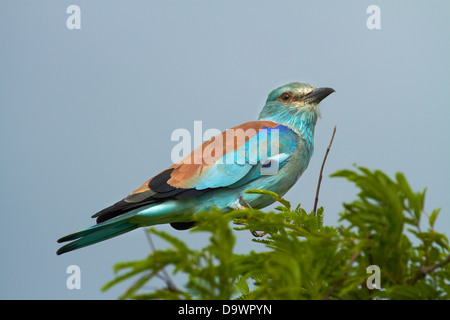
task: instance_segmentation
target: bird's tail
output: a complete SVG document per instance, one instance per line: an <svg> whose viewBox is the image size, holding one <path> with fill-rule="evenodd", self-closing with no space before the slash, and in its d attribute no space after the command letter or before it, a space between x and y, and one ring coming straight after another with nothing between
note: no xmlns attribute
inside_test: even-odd
<svg viewBox="0 0 450 320"><path fill-rule="evenodd" d="M125 220L118 220L113 222L109 221L96 225L90 227L81 231L76 232L61 238L56 241L59 243L70 241L73 242L67 244L60 248L57 252L58 255L74 250L97 243L111 238L133 230L139 227L139 225L135 223L131 223Z"/></svg>

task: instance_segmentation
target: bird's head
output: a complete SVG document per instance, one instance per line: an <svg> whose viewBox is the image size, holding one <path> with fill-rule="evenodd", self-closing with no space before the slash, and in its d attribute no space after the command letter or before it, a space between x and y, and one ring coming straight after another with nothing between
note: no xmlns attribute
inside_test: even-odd
<svg viewBox="0 0 450 320"><path fill-rule="evenodd" d="M309 122L314 126L319 116L320 118L320 111L318 105L322 100L335 91L333 88L317 88L313 85L302 83L290 83L273 90L268 97L265 105L259 116L259 120L269 120L280 123L289 125L292 127L297 127L301 124L305 126L305 122Z"/></svg>

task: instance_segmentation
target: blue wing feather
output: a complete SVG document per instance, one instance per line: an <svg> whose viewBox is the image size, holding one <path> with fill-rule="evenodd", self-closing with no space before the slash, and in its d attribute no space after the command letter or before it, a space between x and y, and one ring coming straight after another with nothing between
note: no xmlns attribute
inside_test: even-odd
<svg viewBox="0 0 450 320"><path fill-rule="evenodd" d="M295 150L299 136L286 126L280 125L273 128L266 128L260 131L246 143L238 149L228 153L205 170L202 174L201 180L193 187L198 190L210 188L227 187L233 188L244 184L261 176L261 168L267 159L283 152L284 156L280 158L280 168L284 165L289 156Z"/></svg>

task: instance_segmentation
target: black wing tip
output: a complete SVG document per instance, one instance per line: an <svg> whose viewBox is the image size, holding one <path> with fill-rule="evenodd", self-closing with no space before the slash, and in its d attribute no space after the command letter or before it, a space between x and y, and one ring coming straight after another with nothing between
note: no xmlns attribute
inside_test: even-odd
<svg viewBox="0 0 450 320"><path fill-rule="evenodd" d="M164 193L172 191L177 189L178 188L172 186L167 183L171 178L171 175L174 170L174 168L170 168L165 170L151 179L148 184L149 189L150 189L158 193Z"/></svg>

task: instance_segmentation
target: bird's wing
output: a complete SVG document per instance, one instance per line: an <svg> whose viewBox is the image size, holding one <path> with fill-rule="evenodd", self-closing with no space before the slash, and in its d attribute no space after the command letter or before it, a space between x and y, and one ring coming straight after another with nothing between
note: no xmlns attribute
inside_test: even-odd
<svg viewBox="0 0 450 320"><path fill-rule="evenodd" d="M216 188L227 187L231 188L240 186L261 176L261 167L267 166L266 160L276 159L280 162L284 161L290 155L285 153L279 156L284 145L293 145L292 131L286 127L271 121L252 121L227 130L209 140L178 162L146 182L122 200L107 208L95 214L98 223L105 221L142 206L171 199L183 199L195 197ZM277 139L270 140L275 133L279 135ZM286 140L285 136L291 137Z"/></svg>

